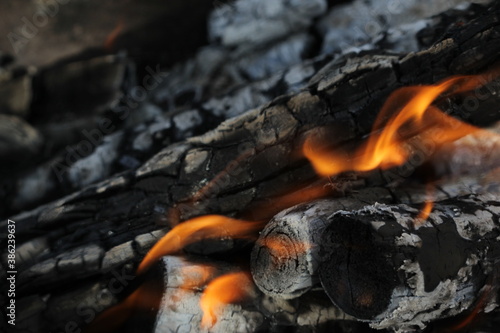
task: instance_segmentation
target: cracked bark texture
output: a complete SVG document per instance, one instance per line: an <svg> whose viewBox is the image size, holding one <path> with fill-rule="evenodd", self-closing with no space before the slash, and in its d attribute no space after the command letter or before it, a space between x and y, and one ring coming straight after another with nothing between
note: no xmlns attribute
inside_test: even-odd
<svg viewBox="0 0 500 333"><path fill-rule="evenodd" d="M485 9L480 6L466 6L451 10L432 18L426 18L429 14L436 13L439 8L410 2L397 9L397 15L383 9L392 8L387 2L374 9L373 4L356 1L347 5L334 8L316 24L320 38L311 31L311 17L324 12L324 6L319 1L312 4L293 4L299 11L308 13L299 29L293 26L286 36L274 35L273 42L249 45L242 40L235 50L212 35L212 44L200 49L194 57L167 70L152 66L148 68L137 68L138 72L155 73L154 81L134 82L132 65L127 66L127 79L122 84L123 98L111 98L114 104L104 115L85 116L75 120L52 123L42 118L43 124L38 126L45 140L44 156L68 144L67 149L35 167L20 174L10 175L4 180L3 213L26 210L61 197L122 171L135 169L165 146L212 129L223 121L270 101L277 96L300 91L320 68L334 57L362 50L382 49L388 52L415 52L432 43L457 22L469 20ZM85 93L89 87L71 88L80 84L81 72L86 77L99 69L106 79L98 82L114 82L105 73L124 72L124 68L114 68L112 63L102 67L105 56L89 60L68 59L65 63L52 66L35 75L25 75L5 85L5 96L16 96L19 80L30 81L23 91L28 99L35 93L35 107L50 110L51 115L66 111L74 98L67 100L67 94L80 100L78 109L106 109L101 98L89 98ZM255 23L244 15L252 15L236 5L217 3L217 9L209 20L211 31L230 35L248 28ZM382 25L389 31L363 34L359 27L379 20L376 13L389 13L388 21ZM89 140L80 134L84 130L93 134L92 144L96 146L90 155L69 153L78 149L82 139ZM158 87L151 90L146 101L138 104L131 96L139 84L149 87L152 82ZM93 132L105 118L120 134L103 136ZM260 20L285 21L292 11L275 9L270 12L272 19L262 16ZM334 18L350 14L354 10L364 14L346 28L346 22ZM404 25L398 17L409 12L416 24ZM331 32L340 48L331 49ZM115 94L118 87L104 85L105 90ZM362 34L354 42L349 31L356 31ZM115 61L122 65L131 60L117 57ZM39 154L34 154L27 159L33 164ZM258 8L262 0L251 2ZM11 74L8 69L3 75L8 79ZM31 93L31 80L37 83ZM421 12L415 9L421 5L425 10ZM319 42L324 47L317 51ZM279 3L286 8L291 4Z"/></svg>
<svg viewBox="0 0 500 333"><path fill-rule="evenodd" d="M424 221L417 219L420 208L415 206L375 204L356 211L339 211L329 216L327 225L319 243L319 277L325 290L335 304L347 313L357 318L370 321L370 326L377 328L389 328L401 330L422 329L432 320L456 315L470 308L481 297L484 302L483 310L490 303L496 306L496 277L495 267L500 249L498 243L500 231L498 221L500 210L497 194L465 196L436 203L428 219Z"/></svg>
<svg viewBox="0 0 500 333"><path fill-rule="evenodd" d="M487 69L496 62L499 49L500 21L497 5L493 5L484 15L453 31L427 50L402 56L368 54L336 59L317 73L307 88L299 93L282 96L263 106L226 121L212 131L168 146L139 168L113 177L54 202L12 217L16 222L16 235L21 261L18 265L19 318L29 325L28 330L60 329L69 322L75 322L78 327L86 325L88 316L81 316L81 307L85 306L97 313L117 302L119 298L116 293L108 292L111 297L100 297L115 275L129 277L144 254L157 240L160 229L168 228L177 221L204 214L213 213L232 215L251 210L252 206L314 181L316 177L306 162L296 155L304 134L320 126L330 126L332 145L341 145L368 133L379 108L390 92L402 86L433 83L450 75L478 73ZM479 107L474 113L461 112L462 100L448 100L450 113L472 123L498 121L498 114L490 114ZM0 227L5 228L6 221L2 221ZM5 278L4 267L0 275Z"/></svg>
<svg viewBox="0 0 500 333"><path fill-rule="evenodd" d="M431 192L428 184L404 183L395 188L389 186L383 187L369 186L380 181L380 179L357 179L358 184L347 188L345 196L330 198L297 205L282 211L276 215L266 224L254 246L250 263L253 278L258 288L265 294L275 298L288 299L296 298L319 284L318 268L321 264L319 251L323 232L331 222L331 216L338 211L355 211L373 204L408 204L421 209L427 201L437 202L467 195L498 195L499 180L496 163L492 168L479 170L472 176L464 175L460 177L454 172L442 173L442 180L432 183L433 188ZM434 155L433 166L440 169L449 165L450 159L456 162L455 169L466 169L471 160L463 158L463 150L480 152L479 159L487 152L485 158L489 157L490 148L495 146L495 140L474 134L456 141L441 149L447 152L444 158L439 159ZM486 146L487 150L480 150Z"/></svg>

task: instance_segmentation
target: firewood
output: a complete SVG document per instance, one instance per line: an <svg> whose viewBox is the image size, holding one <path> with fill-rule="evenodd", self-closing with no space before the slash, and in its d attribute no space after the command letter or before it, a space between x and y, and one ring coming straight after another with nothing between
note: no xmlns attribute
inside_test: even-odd
<svg viewBox="0 0 500 333"><path fill-rule="evenodd" d="M420 207L411 206L375 204L356 211L340 211L330 216L329 223L321 237L319 276L322 284L332 301L347 313L357 318L371 321L371 327L407 329L414 327L424 328L429 321L447 316L453 316L470 308L485 289L494 266L494 258L498 253L498 196L492 195L477 196L471 195L436 203L428 219L424 221L417 219Z"/></svg>
<svg viewBox="0 0 500 333"><path fill-rule="evenodd" d="M341 145L352 139L358 139L369 132L378 110L390 92L404 85L432 83L454 74L467 74L480 72L495 64L500 46L495 39L500 32L498 8L493 5L485 15L456 29L443 40L427 50L403 56L370 54L337 59L318 74L307 89L294 95L283 96L262 107L225 122L212 131L165 148L136 171L115 176L57 201L13 217L17 224L16 238L20 246L27 246L42 234L47 238L43 243L44 252L32 254L19 269L19 298L27 300L34 295L50 295L50 308L55 309L63 303L58 303L58 296L84 294L90 298L99 294L99 288L86 288L90 285L106 284L110 277L104 273L102 263L106 261L106 269L120 270L126 267L130 273L144 254L137 246L137 238L191 217L209 213L235 215L261 200L271 202L278 195L303 186L317 180L317 176L297 153L304 133L320 126L330 125L333 145ZM482 119L491 122L499 115L488 112L464 113L452 107L450 113L467 121L475 121L480 114L490 116ZM62 324L52 317L47 318L41 305L34 316L42 329L57 327ZM66 308L70 314L78 304L78 298ZM64 274L59 274L59 264L65 264ZM94 245L92 252L80 248ZM82 260L82 253L89 254L89 260ZM76 315L75 320L80 325L84 320ZM460 104L460 100L450 100L450 104ZM1 221L0 228L6 228L6 221ZM48 274L52 279L37 279ZM21 314L29 309L18 308ZM496 95L491 95L490 100L496 100ZM5 248L5 238L0 243ZM22 274L30 278L21 279Z"/></svg>
<svg viewBox="0 0 500 333"><path fill-rule="evenodd" d="M278 298L291 299L299 296L311 288L319 282L318 273L319 244L323 231L329 224L329 217L337 211L345 211L358 210L374 203L397 204L410 204L416 207L423 207L424 203L434 201L442 201L473 193L480 195L498 193L499 179L478 174L474 176L453 177L428 185L410 183L397 188L385 187L371 187L366 185L381 180L366 178L358 185L346 188L346 195L338 198L330 198L298 205L282 211L271 219L260 234L253 249L251 263L254 281L261 291L268 295Z"/></svg>
<svg viewBox="0 0 500 333"><path fill-rule="evenodd" d="M306 54L311 53L314 43L310 36L301 32L257 50L236 51L215 45L211 45L199 51L195 57L164 72L154 79L158 86L150 92L150 101L133 110L117 110L119 118L125 117L126 123L119 151L108 155L104 160L100 158L101 152L110 149L108 144L92 156L82 156L64 151L30 172L25 173L18 179L10 177L5 187L9 188L9 196L2 200L14 210L21 210L45 203L103 179L117 172L134 169L156 153L162 146L210 129L229 117L233 117L267 102L280 95L298 91L306 86L308 80L333 54L321 54L313 59L296 64ZM423 46L416 41L416 31L425 25L427 40L437 30L440 35L450 21L472 18L484 9L480 5L444 13L438 18L420 21L409 29L401 27L406 33L392 32L389 45L384 45L385 50L411 52L419 51ZM91 131L99 127L101 119L87 118L63 123L51 123L41 126L40 130L46 135L53 150L62 143L81 141L81 130ZM64 66L57 66L43 71L42 77L58 77L53 72L61 74L57 81L60 87L55 89L51 83L50 91L62 91L61 96L67 95L68 67L88 67L89 61L79 60ZM364 49L373 49L381 39L377 36L371 39L362 39L366 45L357 45ZM231 5L222 6L221 11L229 9L228 15L238 15ZM216 26L220 19L217 14L211 16L210 26ZM93 58L90 63L102 66L103 57ZM349 36L336 36L339 43L348 43ZM333 22L329 21L328 31L339 29ZM160 116L160 107L165 111L173 111L171 115ZM414 41L409 46L406 34L410 34ZM230 29L231 23L224 21L225 29ZM37 192L30 191L32 184L36 184ZM85 101L82 105L87 104L90 98L77 97ZM127 97L125 103L136 104ZM353 52L349 49L341 49L343 53ZM71 146L68 150L73 151L79 147ZM147 126L139 130L133 126ZM359 22L370 19L367 15ZM70 95L82 95L73 91ZM55 99L51 94L47 101ZM78 166L72 166L79 159ZM87 72L97 71L91 68ZM125 84L132 86L132 81ZM349 7L341 9L349 11Z"/></svg>
<svg viewBox="0 0 500 333"><path fill-rule="evenodd" d="M279 74L242 86L223 95L213 97L205 101L202 107L196 107L178 110L170 114L162 114L160 109L149 103L142 104L137 110L119 113L125 120L124 128L109 135L98 129L102 126L102 119L94 117L87 121L77 120L73 126L66 122L64 128L54 124L41 127L42 132L49 134L49 138L58 142L78 141L83 129L87 133L86 140L93 140L94 150L90 155L80 153L78 143L67 147L64 151L30 172L24 174L20 177L7 180L12 188L4 202L13 210L20 210L55 199L55 196L61 196L102 180L117 172L136 169L148 159L159 151L164 145L189 138L195 133L214 127L226 119L237 116L271 100L274 94L286 94L294 92L305 86L315 71L327 62L328 57L320 57L297 65ZM157 79L165 82L166 88L180 80L171 78L171 73L162 72ZM152 98L166 98L159 93L153 93ZM37 192L32 191L33 184L36 184ZM112 128L118 127L111 123ZM175 94L172 99L177 99ZM77 137L71 141L71 137Z"/></svg>
<svg viewBox="0 0 500 333"><path fill-rule="evenodd" d="M431 178L440 179L438 178L449 177L459 178L464 175L482 174L490 172L500 167L500 157L498 153L500 146L500 123L497 123L494 127L489 127L487 132L481 131L466 136L444 147L438 149L424 166L422 173L424 172Z"/></svg>
<svg viewBox="0 0 500 333"><path fill-rule="evenodd" d="M446 316L453 316L470 308L481 294L480 290L489 283L486 277L492 273L495 258L499 250L496 244L499 233L497 222L499 212L498 195L469 196L438 202L427 221L417 218L421 205L392 205L382 204L368 205L360 200L362 194L352 200L346 198L339 200L323 200L290 208L274 217L262 233L254 248L252 258L252 275L259 289L274 298L295 298L306 292L320 281L333 302L347 313L359 319L370 321L373 328L407 329L413 326L423 329L429 321ZM378 194L382 202L387 199Z"/></svg>
<svg viewBox="0 0 500 333"><path fill-rule="evenodd" d="M236 331L241 332L254 332L273 328L293 326L306 327L314 327L333 320L353 320L326 300L321 292L312 292L295 301L274 300L260 293L250 279L240 286L244 294L241 300L235 304L229 304L221 309L214 324L203 329L200 325L203 313L200 308L200 299L203 293L203 279L208 281L241 269L227 263L205 260L185 260L175 257L164 257L161 262L165 269L164 291L155 326L155 332L174 332L184 328L187 332L203 332L207 330L214 332Z"/></svg>
<svg viewBox="0 0 500 333"><path fill-rule="evenodd" d="M318 264L317 260L320 240L323 230L328 226L328 218L334 212L341 210L354 210L359 209L372 202L391 202L392 197L389 191L380 187L371 189L365 189L343 198L334 199L326 199L310 203L298 205L280 212L269 222L261 233L252 252L251 265L252 276L256 284L262 292L275 298L291 299L301 296L319 282L317 274Z"/></svg>

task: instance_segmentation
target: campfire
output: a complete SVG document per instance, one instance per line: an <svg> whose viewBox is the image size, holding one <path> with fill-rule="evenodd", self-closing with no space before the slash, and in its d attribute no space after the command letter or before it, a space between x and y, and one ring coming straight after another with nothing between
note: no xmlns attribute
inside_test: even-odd
<svg viewBox="0 0 500 333"><path fill-rule="evenodd" d="M239 0L206 4L191 13L189 7L199 0L188 0L185 5L129 4L115 23L98 28L101 43L69 56L57 48L49 55L59 61L46 63L27 55L0 56L0 137L0 153L5 159L3 185L2 274L10 284L1 293L6 328L40 332L493 332L499 323L500 193L500 166L499 59L500 9L497 3L461 4L450 1L409 1L403 5L388 1L329 1ZM175 55L171 45L159 49L156 23L163 14L170 18L191 16L209 27ZM65 18L63 5L57 1L57 13L47 24L56 25ZM190 34L183 28L167 40L178 43ZM39 13L30 24L43 33ZM145 17L127 20L136 7ZM36 47L39 42L24 41L23 47ZM142 35L154 44L139 44ZM26 29L10 32L19 38ZM77 6L68 2L68 11L75 11Z"/></svg>

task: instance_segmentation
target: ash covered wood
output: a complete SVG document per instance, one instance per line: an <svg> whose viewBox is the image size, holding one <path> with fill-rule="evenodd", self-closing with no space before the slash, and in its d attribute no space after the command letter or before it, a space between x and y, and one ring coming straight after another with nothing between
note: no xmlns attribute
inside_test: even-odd
<svg viewBox="0 0 500 333"><path fill-rule="evenodd" d="M309 328L318 327L334 320L345 321L354 319L346 315L327 300L322 292L311 292L295 301L277 300L261 294L249 278L246 285L241 285L246 295L236 304L229 304L218 313L217 320L213 326L208 326L200 331L200 325L203 313L200 309L200 300L203 289L196 285L196 280L210 279L233 272L238 272L242 268L223 262L214 262L199 258L192 258L186 261L176 257L164 257L161 262L165 269L164 291L155 326L155 332L166 332L183 330L187 332L222 331L253 332L267 330L280 330L290 327L298 327ZM209 271L209 276L202 273Z"/></svg>
<svg viewBox="0 0 500 333"><path fill-rule="evenodd" d="M419 207L377 204L353 212L341 211L330 216L330 222L321 239L320 249L321 264L319 270L321 283L334 303L348 313L358 318L372 321L371 326L378 328L423 328L427 322L442 317L455 315L471 307L482 290L487 291L488 277L493 271L498 250L498 197L493 195L476 196L472 195L437 203L426 222L417 220ZM490 302L495 301L495 295L483 295Z"/></svg>
<svg viewBox="0 0 500 333"><path fill-rule="evenodd" d="M24 256L18 268L19 311L21 318L29 318L30 329L64 329L66 322L75 322L79 328L88 324L88 316L81 316L77 311L82 305L96 315L123 299L120 293L111 293L108 299L99 299L117 273L127 284L136 278L134 272L137 264L162 233L176 223L194 216L213 213L260 218L267 218L291 205L274 205L277 195L302 189L318 180L311 167L297 153L306 134L320 126L328 126L331 132L331 144L335 146L351 145L369 132L380 106L391 92L401 86L432 83L454 74L473 74L485 71L495 64L500 46L496 41L500 33L498 7L465 10L476 18L466 25L436 17L438 29L431 26L426 32L429 39L438 43L422 51L400 55L374 51L349 54L319 57L308 67L299 64L302 60L297 54L304 50L317 54L317 47L308 48L309 35L291 35L282 48L278 43L250 51L240 64L223 66L227 70L216 86L207 88L220 67L208 68L212 76L193 89L182 89L172 99L169 93L153 95L148 105L173 100L175 111L166 117L160 114L149 117L146 111L137 118L139 123L146 119L157 118L143 128L127 129L105 140L99 153L91 157L103 170L101 174L83 179L77 170L85 170L85 162L73 169L76 187L87 186L68 196L12 217L18 225L16 238ZM450 97L442 101L452 115L473 123L490 124L499 117L488 108L480 106L472 113L463 112L464 100ZM260 56L272 59L273 52L283 52L293 50L293 57L288 55L283 58L288 61L284 69L297 64L299 80L293 80L294 72L268 77L267 64L257 67ZM238 114L205 134L186 139L191 134L202 134L196 123L207 109L216 110L213 127L226 118ZM239 99L256 86L261 96L251 94L251 110L241 115L243 108L234 107L226 115L221 110L235 98ZM264 80L256 83L247 82L248 74L232 77L228 73L242 71L251 60L256 62L255 78ZM156 141L156 134L169 129L172 123L179 124L180 135L173 134L175 143L164 148L170 141L161 137ZM116 146L137 148L145 154L139 157L128 151L119 157L111 154ZM108 167L117 160L125 165L126 173L114 176ZM182 65L178 73L188 73L191 65L202 63L201 59ZM199 55L219 55L220 44ZM201 96L194 105L184 101L192 95ZM172 87L183 78L180 74L165 85ZM488 103L498 103L496 92L487 97ZM273 98L276 86L278 94L285 94L263 105L258 104ZM193 81L208 72L194 70ZM102 183L86 186L103 176L108 177ZM343 195L336 187L324 194ZM234 52L226 60L230 63L239 56ZM267 202L269 209L263 212L256 210ZM110 160L100 161L101 153L107 154ZM284 77L290 79L284 89L281 85ZM58 182L50 184L42 186L44 192ZM304 83L311 75L315 75L306 87ZM446 35L436 33L445 26ZM223 253L235 248L229 245ZM151 154L156 154L139 167ZM324 61L331 61L320 70ZM205 93L196 93L200 86ZM134 142L120 145L127 139ZM292 90L290 82L298 83ZM38 180L35 172L30 179ZM152 115L159 110L153 106ZM44 177L51 173L45 169Z"/></svg>
<svg viewBox="0 0 500 333"><path fill-rule="evenodd" d="M427 220L418 219L422 205L391 205L383 204L367 205L366 202L379 202L390 201L375 189L353 197L323 200L291 208L275 216L264 229L255 245L252 256L252 276L260 290L276 299L286 299L299 297L320 282L334 303L347 313L361 320L368 320L374 328L410 329L414 328L423 329L429 321L458 314L472 307L479 297L486 298L483 309L497 301L494 294L486 295L494 283L496 259L499 252L498 195L472 195L438 202ZM381 199L360 201L371 193Z"/></svg>

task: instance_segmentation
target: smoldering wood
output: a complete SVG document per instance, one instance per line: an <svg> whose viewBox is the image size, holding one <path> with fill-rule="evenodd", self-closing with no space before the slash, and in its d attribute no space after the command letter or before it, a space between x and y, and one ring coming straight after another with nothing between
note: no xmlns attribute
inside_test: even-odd
<svg viewBox="0 0 500 333"><path fill-rule="evenodd" d="M352 210L359 209L372 202L392 202L390 191L383 188L373 188L357 191L348 196L336 199L326 199L292 207L281 212L272 218L260 234L253 249L250 263L252 276L258 288L265 294L275 298L292 299L300 296L319 283L319 279L317 275L318 264L317 260L320 240L323 231L328 224L327 219L334 212L341 210Z"/></svg>
<svg viewBox="0 0 500 333"><path fill-rule="evenodd" d="M229 304L221 312L216 323L209 331L217 332L222 331L255 332L261 330L277 329L291 326L300 327L317 327L328 322L336 320L352 320L352 318L346 315L326 300L324 295L321 291L308 293L296 301L274 300L264 295L251 283L247 286L247 296L241 301L236 304ZM203 313L200 308L199 303L203 288L192 284L194 281L206 279L210 280L224 274L241 270L239 267L223 262L210 261L205 258L193 258L186 260L175 257L166 256L160 260L165 269L164 291L155 326L155 332L175 332L180 330L188 332L206 332L200 326ZM210 270L208 277L202 274Z"/></svg>
<svg viewBox="0 0 500 333"><path fill-rule="evenodd" d="M2 186L6 189L1 195L3 203L0 209L2 215L10 214L14 211L31 207L40 202L40 198L46 198L46 202L61 196L57 191L60 186L65 187L63 193L68 193L77 188L67 183L61 184L53 167L47 167L47 163L43 164L48 157L59 154L51 164L60 163L59 172L65 172L69 164L89 155L99 143L108 144L113 138L101 139L121 126L117 122L113 124L106 113L123 98L124 93L133 80L130 60L123 56L108 55L84 61L62 63L38 71L32 70L15 80L29 80L24 87L17 86L15 93L9 84L0 83L0 89L8 89L3 91L13 99L21 98L27 88L30 97L27 103L30 108L9 116L2 115L5 119L1 133L5 138L1 154L6 163L1 167L3 171ZM16 67L6 69L11 77ZM110 174L103 165L103 174ZM95 178L96 169L88 178ZM102 157L97 154L94 158L98 160ZM104 164L110 157L102 159ZM13 113L12 109L2 111ZM8 102L10 98L6 98L2 101ZM11 121L18 116L19 120Z"/></svg>
<svg viewBox="0 0 500 333"><path fill-rule="evenodd" d="M24 265L19 267L19 284L20 300L39 294L51 295L50 305L42 298L43 305L54 309L59 306L58 299L66 296L72 301L64 303L68 312L73 314L80 297L69 296L68 290L83 294L83 285L105 284L108 278L102 275L101 258L118 249L126 249L123 256L108 256L113 259L107 262L107 268L119 269L136 265L144 253L135 248L139 238L169 223L165 214L177 203L184 203L186 210L179 211L181 220L197 215L216 212L230 215L247 207L256 202L269 199L277 194L276 188L286 191L291 178L297 183L303 183L316 178L305 162L294 157L295 142L303 133L320 125L331 125L338 144L367 133L378 109L389 93L401 85L434 82L449 75L478 72L493 64L499 47L493 40L499 31L497 11L491 10L488 14L455 31L429 50L402 57L365 55L356 58L337 60L319 75L307 90L297 94L282 97L265 106L224 123L211 133L169 146L135 172L116 176L52 203L14 217L19 227L16 236L20 245L26 246L42 233L47 239L38 245L43 252L27 256ZM208 179L213 179L240 155L242 150L248 156L231 175L231 182L219 184L204 196L194 205L189 199L198 194ZM94 244L103 251L92 251L92 260L75 260L71 270L57 274L58 255L77 253L84 244ZM47 316L40 310L32 314L42 327L57 326L58 320ZM480 60L468 62L471 46ZM84 291L89 298L95 297L99 292L98 288ZM52 276L33 285L33 280L45 275ZM475 115L466 115L466 120L473 120ZM76 316L75 320L79 323L83 320ZM31 278L22 279L21 273ZM19 308L21 314L26 310Z"/></svg>
<svg viewBox="0 0 500 333"><path fill-rule="evenodd" d="M429 321L458 314L469 309L490 287L491 279L499 249L494 244L499 234L497 219L499 208L497 195L471 196L439 202L426 224L416 218L422 205L414 206L377 204L373 206L359 201L346 198L339 200L328 199L297 206L284 211L273 218L265 228L255 246L252 255L252 275L259 289L275 299L292 298L298 297L320 281L336 305L358 319L372 321L371 326L377 328L409 329L413 327L424 328ZM402 227L395 227L384 223L389 220ZM495 307L495 297L487 300ZM384 229L393 236L383 235ZM384 198L373 191L383 202Z"/></svg>
<svg viewBox="0 0 500 333"><path fill-rule="evenodd" d="M355 41L349 32L363 33L364 27L380 20L377 11L383 12L390 7L390 2L377 5L356 1L343 6L335 6L316 26L321 33L323 48L315 52L315 46L319 41L307 29L311 23L309 19L311 14L318 15L324 6L321 1L316 1L311 4L294 4L300 7L299 11L309 11L307 18L303 18L307 25L301 25L299 30L295 27L275 29L276 35L269 31L261 36L255 36L250 38L272 39L272 43L248 44L248 34L241 32L255 28L255 21L249 20L256 13L242 11L257 6L268 8L259 0L238 2L219 5L209 19L212 44L199 50L195 57L172 68L161 89L153 93L155 101L170 110L183 106L187 103L201 103L208 96L221 95L257 80L268 80L277 72L284 70L289 72L284 81L290 86L290 79L297 73L289 69L311 53L316 57L337 56L354 52L383 49L388 52L399 53L416 52L433 44L456 22L472 19L486 9L481 6L464 6L460 8L450 9L436 17L428 18L429 13L437 14L441 8L452 5L451 3L426 5L415 1L397 9L397 15L388 15L392 21L380 25L391 29L386 32L378 31L375 35L371 32L367 32ZM279 11L275 9L273 20L265 17L266 25L278 26L277 21L286 21L291 12L287 10ZM357 20L349 23L355 24L346 28L344 20L335 18L349 15L355 11L361 11L363 15L356 15ZM238 42L236 51L224 43L222 35L232 35ZM408 19L410 14L416 22L412 25L402 24L401 17ZM332 48L329 34L335 35L335 45L340 46ZM285 39L280 35L283 31L287 31ZM286 6L280 0L278 6Z"/></svg>
<svg viewBox="0 0 500 333"><path fill-rule="evenodd" d="M10 177L7 186L11 195L3 200L14 210L23 210L49 201L101 180L117 172L136 168L166 145L210 129L229 117L233 117L265 103L282 94L297 92L305 86L309 78L315 73L330 59L331 55L320 55L311 60L294 65L314 48L313 36L300 32L274 44L264 46L256 50L236 51L216 45L206 46L191 59L165 72L158 72L153 79L159 86L151 91L149 101L136 108L117 113L120 119L126 114L124 134L119 141L119 151L107 154L106 158L102 158L102 152L111 150L108 142L117 142L116 136L103 141L103 146L90 156L70 153L80 147L70 147L34 170ZM113 96L119 92L118 87L113 88L113 73L120 76L125 72L133 72L128 58L107 56L94 58L90 60L69 60L44 70L36 81L35 95L47 95L50 90L58 92L36 103L38 109L50 109L52 114L58 114L61 107L68 95L85 102L79 103L79 109L85 108L87 115L89 109L104 110L108 102L117 103ZM45 137L48 147L54 151L73 141L76 145L82 138L82 130L92 133L101 125L99 115L74 120L37 125ZM477 15L483 8L469 7L447 13L441 19L423 20L406 32L414 38L415 32L425 26L427 36L445 31L447 22ZM99 72L99 82L108 82L100 96L105 98L87 98L88 87L74 89L70 83L83 77L94 76ZM399 33L390 38L390 45L384 45L385 50L419 51L422 46L416 41L409 47L402 46L409 40L404 33ZM131 80L132 73L128 73L121 86L125 91L125 104L129 103L129 90L134 84ZM373 39L363 39L365 45L361 49L374 49L381 39L376 35ZM216 13L210 20L211 25L230 28L231 22L220 23ZM338 36L339 43L348 43L349 35ZM326 30L339 28L331 20ZM334 54L352 52L352 49L343 49ZM171 115L160 115L164 110L173 111ZM228 15L240 15L235 11L231 10ZM47 106L54 100L58 101L57 105ZM51 155L45 148L44 155ZM30 189L34 186L38 189L34 192ZM75 112L73 105L68 107ZM228 5L222 11L232 7ZM363 18L369 21L369 15ZM112 97L106 101L106 95ZM78 160L77 166L72 166ZM157 67L151 70L158 71Z"/></svg>
<svg viewBox="0 0 500 333"><path fill-rule="evenodd" d="M428 184L405 183L396 188L388 187L375 187L370 185L381 181L376 177L358 178L359 184L352 183L345 190L345 196L334 198L329 198L298 205L285 210L276 215L266 224L252 250L251 269L253 278L258 288L265 294L275 298L292 299L298 297L319 283L318 269L320 264L319 259L319 253L322 234L324 230L329 224L329 218L337 211L347 211L358 210L376 202L380 204L409 204L422 209L426 202L443 201L473 193L477 195L498 194L500 183L498 179L487 174L492 170L488 170L486 174L477 173L472 176L457 177L457 175L443 174L444 180ZM459 151L458 146L453 142L452 147ZM444 158L442 163L448 163L448 158ZM454 159L452 154L447 157ZM433 161L438 164L437 158Z"/></svg>
<svg viewBox="0 0 500 333"><path fill-rule="evenodd" d="M66 194L101 180L117 172L135 169L160 150L163 146L188 138L194 134L215 126L224 120L241 114L271 100L274 94L285 94L295 92L304 87L317 69L327 62L328 57L320 57L294 66L283 72L238 88L220 96L216 96L205 101L202 107L185 108L165 115L155 104L145 103L139 107L125 121L124 128L111 135L102 136L94 150L89 156L68 153L78 150L78 144L72 146L34 170L13 181L13 189L10 193L10 207L15 210L20 210L38 203L42 203L55 195ZM94 132L100 120L91 118L89 124L82 124L81 120L75 125L76 131L67 123L62 129L57 125L47 125L41 132L50 132L49 137L57 137L66 139L74 132L84 129L99 139ZM35 183L37 192L31 191Z"/></svg>
<svg viewBox="0 0 500 333"><path fill-rule="evenodd" d="M328 225L321 237L319 275L323 287L334 303L349 314L360 319L371 321L371 326L377 328L389 328L408 329L412 327L423 329L428 321L454 315L469 309L489 283L487 278L492 272L499 249L497 243L499 233L498 216L499 210L498 195L471 195L437 203L426 221L416 219L421 207L398 205L375 204L356 211L340 211L330 216Z"/></svg>
<svg viewBox="0 0 500 333"><path fill-rule="evenodd" d="M345 52L374 49L389 49L394 52L411 52L418 45L430 46L441 37L448 26L454 24L448 20L449 17L458 14L455 10L461 11L462 20L467 21L475 16L481 8L475 8L458 0L444 2L427 0L422 1L412 0L397 4L389 0L369 1L356 0L349 3L339 5L320 18L317 27L323 39L322 52L329 53L341 51ZM475 2L486 4L489 0ZM371 40L376 42L367 42Z"/></svg>

